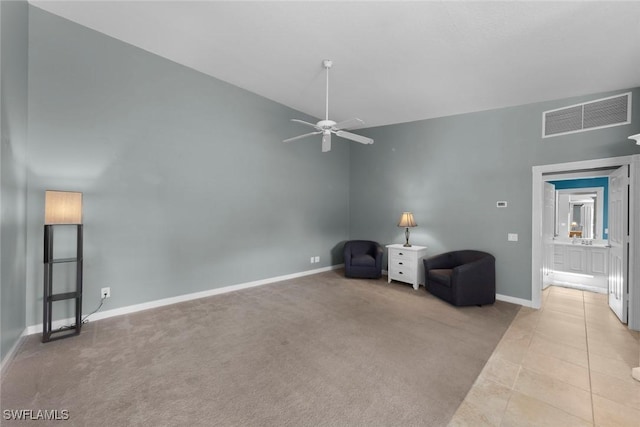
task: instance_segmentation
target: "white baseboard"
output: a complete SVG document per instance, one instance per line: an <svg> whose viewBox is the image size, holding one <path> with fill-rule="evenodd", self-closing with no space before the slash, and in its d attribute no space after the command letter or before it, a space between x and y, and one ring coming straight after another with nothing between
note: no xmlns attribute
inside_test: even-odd
<svg viewBox="0 0 640 427"><path fill-rule="evenodd" d="M212 296L263 285L302 277L343 268L345 264L340 264L331 266L295 273L239 284L216 288L204 291L177 296L118 308L95 313L91 316L90 321L94 321L131 313L178 303ZM496 299L498 300L521 305L527 307L532 307L532 301L499 294L496 294ZM42 323L29 326L24 331L22 336L36 334L42 332ZM52 329L54 330L66 325L72 324L76 318L67 318L52 322ZM17 342L9 353L15 352L18 346ZM5 364L5 360L9 360L9 354L2 362L3 368ZM383 275L387 272L383 270Z"/></svg>
<svg viewBox="0 0 640 427"><path fill-rule="evenodd" d="M511 303L520 305L526 307L533 307L532 301L500 294L496 294L496 298L497 300Z"/></svg>
<svg viewBox="0 0 640 427"><path fill-rule="evenodd" d="M8 351L6 355L0 362L0 376L4 376L5 370L10 364L13 358L22 344L24 339L27 335L27 328L21 334L9 351Z"/></svg>
<svg viewBox="0 0 640 427"><path fill-rule="evenodd" d="M576 285L576 289L580 289L603 293L608 293L608 276L602 275L595 275L579 274L561 271L555 271L550 284L553 285L558 285L568 287L574 287L571 285Z"/></svg>
<svg viewBox="0 0 640 427"><path fill-rule="evenodd" d="M496 299L498 300L516 304L527 307L533 307L532 302L533 301L514 297L498 294L496 294ZM386 275L388 274L387 270L382 270L382 275ZM420 285L423 286L425 285Z"/></svg>
<svg viewBox="0 0 640 427"><path fill-rule="evenodd" d="M556 286L574 289L586 291L603 294L608 294L608 289L600 286L592 286L584 284L574 283L576 282L570 282L558 280L554 280L551 286Z"/></svg>
<svg viewBox="0 0 640 427"><path fill-rule="evenodd" d="M527 307L532 307L532 301L514 297L498 294L496 294L496 299L498 300L516 304ZM386 275L388 274L387 270L382 270L382 275ZM425 286L421 284L420 286Z"/></svg>
<svg viewBox="0 0 640 427"><path fill-rule="evenodd" d="M292 279L343 268L344 264L336 265L280 276L239 284L222 287L199 292L193 293L122 307L93 314L89 320L93 321L136 312L178 303L207 297L249 288ZM76 318L67 318L52 322L52 331L63 326L73 324ZM43 329L42 323L27 327L25 335L41 333Z"/></svg>

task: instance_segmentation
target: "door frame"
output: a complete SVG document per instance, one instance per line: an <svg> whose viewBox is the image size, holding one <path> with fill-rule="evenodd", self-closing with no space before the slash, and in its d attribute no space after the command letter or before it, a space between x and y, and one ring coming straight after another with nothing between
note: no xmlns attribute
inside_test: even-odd
<svg viewBox="0 0 640 427"><path fill-rule="evenodd" d="M542 290L548 288L553 280L554 275L555 253L554 243L557 235L556 220L558 215L557 212L557 195L554 184L546 181L542 183L543 188L542 223ZM547 209L548 197L547 190L553 192L553 217L549 223L546 222L549 221ZM551 241L549 241L549 234L547 233L545 238L545 232L548 232L550 225L553 229ZM551 264L546 266L550 271L550 273L548 270L545 277L545 262ZM549 246L551 246L552 250L548 250Z"/></svg>
<svg viewBox="0 0 640 427"><path fill-rule="evenodd" d="M628 285L629 292L628 327L635 330L640 330L640 263L631 261L640 258L640 155L631 155L629 156L615 157L564 163L541 165L532 167L532 248L531 305L538 310L541 306L543 251L542 221L544 201L544 174L579 171L630 165L629 222L629 252Z"/></svg>

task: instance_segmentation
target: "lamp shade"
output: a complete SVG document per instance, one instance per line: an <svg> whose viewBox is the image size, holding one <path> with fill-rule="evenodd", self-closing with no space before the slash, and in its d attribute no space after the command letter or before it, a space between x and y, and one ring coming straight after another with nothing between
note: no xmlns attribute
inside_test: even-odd
<svg viewBox="0 0 640 427"><path fill-rule="evenodd" d="M416 227L417 225L411 212L403 212L400 218L398 225L398 227Z"/></svg>
<svg viewBox="0 0 640 427"><path fill-rule="evenodd" d="M629 139L635 140L637 145L640 145L640 134L636 134L636 135L629 136Z"/></svg>
<svg viewBox="0 0 640 427"><path fill-rule="evenodd" d="M82 224L82 192L54 191L47 190L45 193L45 225L56 224Z"/></svg>

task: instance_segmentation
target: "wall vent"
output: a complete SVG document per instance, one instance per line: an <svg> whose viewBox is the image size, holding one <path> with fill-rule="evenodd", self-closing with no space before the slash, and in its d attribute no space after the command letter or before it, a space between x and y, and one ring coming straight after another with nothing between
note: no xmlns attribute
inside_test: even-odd
<svg viewBox="0 0 640 427"><path fill-rule="evenodd" d="M631 92L596 100L581 104L574 105L553 110L543 112L542 137L544 138L614 126L622 125L631 123Z"/></svg>

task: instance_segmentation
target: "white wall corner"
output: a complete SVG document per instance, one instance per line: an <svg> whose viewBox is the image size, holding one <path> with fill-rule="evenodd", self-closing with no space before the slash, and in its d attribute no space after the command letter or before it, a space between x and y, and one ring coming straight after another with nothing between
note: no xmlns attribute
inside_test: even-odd
<svg viewBox="0 0 640 427"><path fill-rule="evenodd" d="M18 351L19 348L21 347L25 340L25 338L28 334L28 329L25 329L21 334L9 351L8 351L6 355L0 362L0 377L3 377Z"/></svg>
<svg viewBox="0 0 640 427"><path fill-rule="evenodd" d="M519 305L526 307L533 308L533 302L530 300L523 299L509 296L500 294L496 294L496 298L497 300L511 303Z"/></svg>

